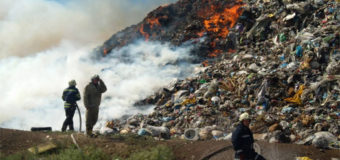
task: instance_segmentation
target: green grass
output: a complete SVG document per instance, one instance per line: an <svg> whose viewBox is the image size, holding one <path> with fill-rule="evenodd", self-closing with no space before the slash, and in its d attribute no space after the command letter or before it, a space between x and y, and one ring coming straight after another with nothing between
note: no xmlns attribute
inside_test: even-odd
<svg viewBox="0 0 340 160"><path fill-rule="evenodd" d="M175 159L172 151L169 147L162 145L158 145L158 146L150 148L150 149L145 150L135 153L134 153L126 160L171 160Z"/></svg>
<svg viewBox="0 0 340 160"><path fill-rule="evenodd" d="M14 154L7 156L1 156L1 153L0 155L0 159L3 160L38 160L36 159L43 160L111 160L110 156L105 153L100 149L99 148L91 147L86 148L82 151L81 151L74 147L69 147L71 148L62 149L51 152L43 153L45 154L35 155L29 152L23 152Z"/></svg>
<svg viewBox="0 0 340 160"><path fill-rule="evenodd" d="M118 154L113 155L109 155L102 150L98 147L92 146L83 146L82 151L78 150L75 145L71 144L67 141L58 141L56 142L58 149L36 155L26 151L10 155L5 155L0 152L0 160L171 160L175 159L171 148L164 145L159 145L159 141L154 141L153 137L133 135L116 135L109 137L114 141L122 142L127 144L125 149L120 149Z"/></svg>
<svg viewBox="0 0 340 160"><path fill-rule="evenodd" d="M123 160L125 159L119 156L115 155L108 155L99 148L91 147L84 148L83 151L78 150L75 146L64 149L61 149L39 155L35 155L29 152L22 152L14 154L7 156L3 156L0 152L0 159L3 160ZM128 153L131 155L124 160L174 160L174 155L172 151L169 147L162 145L158 145L147 149L140 150L133 153Z"/></svg>
<svg viewBox="0 0 340 160"><path fill-rule="evenodd" d="M3 160L36 160L37 158L36 156L29 152L19 152L21 153L16 153L8 156L4 156L4 155L0 153L0 159Z"/></svg>
<svg viewBox="0 0 340 160"><path fill-rule="evenodd" d="M101 149L93 147L90 147L86 148L82 151L81 151L76 148L69 148L62 150L58 153L47 156L48 159L59 160L99 160L106 160L110 159L110 156L103 152Z"/></svg>

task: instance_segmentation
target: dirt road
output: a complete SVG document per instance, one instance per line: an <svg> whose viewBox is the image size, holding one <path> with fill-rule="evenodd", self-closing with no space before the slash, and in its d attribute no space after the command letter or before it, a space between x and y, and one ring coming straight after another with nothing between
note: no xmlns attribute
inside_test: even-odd
<svg viewBox="0 0 340 160"><path fill-rule="evenodd" d="M217 141L213 140L205 141L196 141L196 142L180 140L169 140L167 141L162 141L150 142L150 145L154 145L153 143L166 145L172 148L177 160L232 160L234 153L230 141ZM24 131L5 129L0 129L0 152L7 155L26 150L30 147L49 141L51 139L72 143L69 134L63 134L56 132L49 133ZM321 151L311 146L307 146L291 144L273 144L265 142L256 142L260 145L262 155L269 160L295 160L295 156L307 156L315 160L331 160L331 158L340 158L340 150L329 150ZM133 143L137 143L141 141L128 142L125 140L114 139L106 137L88 138L82 134L74 134L80 146L82 146L90 144L99 147L108 154L126 153L127 154L133 150Z"/></svg>

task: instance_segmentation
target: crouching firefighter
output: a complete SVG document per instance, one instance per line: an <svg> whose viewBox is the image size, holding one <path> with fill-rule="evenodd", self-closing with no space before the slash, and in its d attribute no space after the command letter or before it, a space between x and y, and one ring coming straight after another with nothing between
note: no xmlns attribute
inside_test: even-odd
<svg viewBox="0 0 340 160"><path fill-rule="evenodd" d="M244 113L240 115L239 119L240 123L232 134L232 141L233 147L235 151L235 160L264 160L266 159L257 153L256 153L253 147L254 140L253 138L253 134L249 128L250 120L249 115L248 113Z"/></svg>
<svg viewBox="0 0 340 160"><path fill-rule="evenodd" d="M65 111L66 115L66 118L63 124L62 128L62 132L65 132L67 127L68 126L69 126L69 130L73 131L74 130L73 123L73 116L74 116L77 105L76 101L80 100L80 95L79 90L74 86L76 86L76 82L75 80L71 80L69 83L69 87L64 90L63 92L62 99L65 101L64 106Z"/></svg>

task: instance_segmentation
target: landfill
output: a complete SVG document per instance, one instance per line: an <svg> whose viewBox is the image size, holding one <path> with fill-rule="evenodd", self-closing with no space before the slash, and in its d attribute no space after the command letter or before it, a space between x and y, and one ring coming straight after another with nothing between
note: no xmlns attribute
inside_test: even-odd
<svg viewBox="0 0 340 160"><path fill-rule="evenodd" d="M161 89L153 95L136 103L136 107L143 105L155 105L154 111L148 115L137 114L124 119L111 120L112 127L117 132L124 134L131 133L141 135L150 135L161 139L178 138L190 140L203 140L214 139L219 140L230 139L232 132L238 123L238 118L241 113L248 112L251 117L251 129L254 134L259 135L258 139L274 143L291 143L309 145L313 145L319 148L331 148L340 149L340 39L340 11L338 2L331 0L255 0L251 1L243 1L242 13L233 27L225 38L227 42L232 44L233 49L219 53L214 57L205 61L199 67L200 71L195 76L175 82Z"/></svg>

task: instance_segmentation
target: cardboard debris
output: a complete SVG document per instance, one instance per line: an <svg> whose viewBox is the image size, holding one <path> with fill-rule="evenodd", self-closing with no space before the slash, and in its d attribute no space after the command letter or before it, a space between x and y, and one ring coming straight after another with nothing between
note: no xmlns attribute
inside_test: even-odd
<svg viewBox="0 0 340 160"><path fill-rule="evenodd" d="M46 142L48 143L40 144L40 145L29 148L28 151L35 154L39 154L52 150L57 148L57 145L51 142Z"/></svg>

